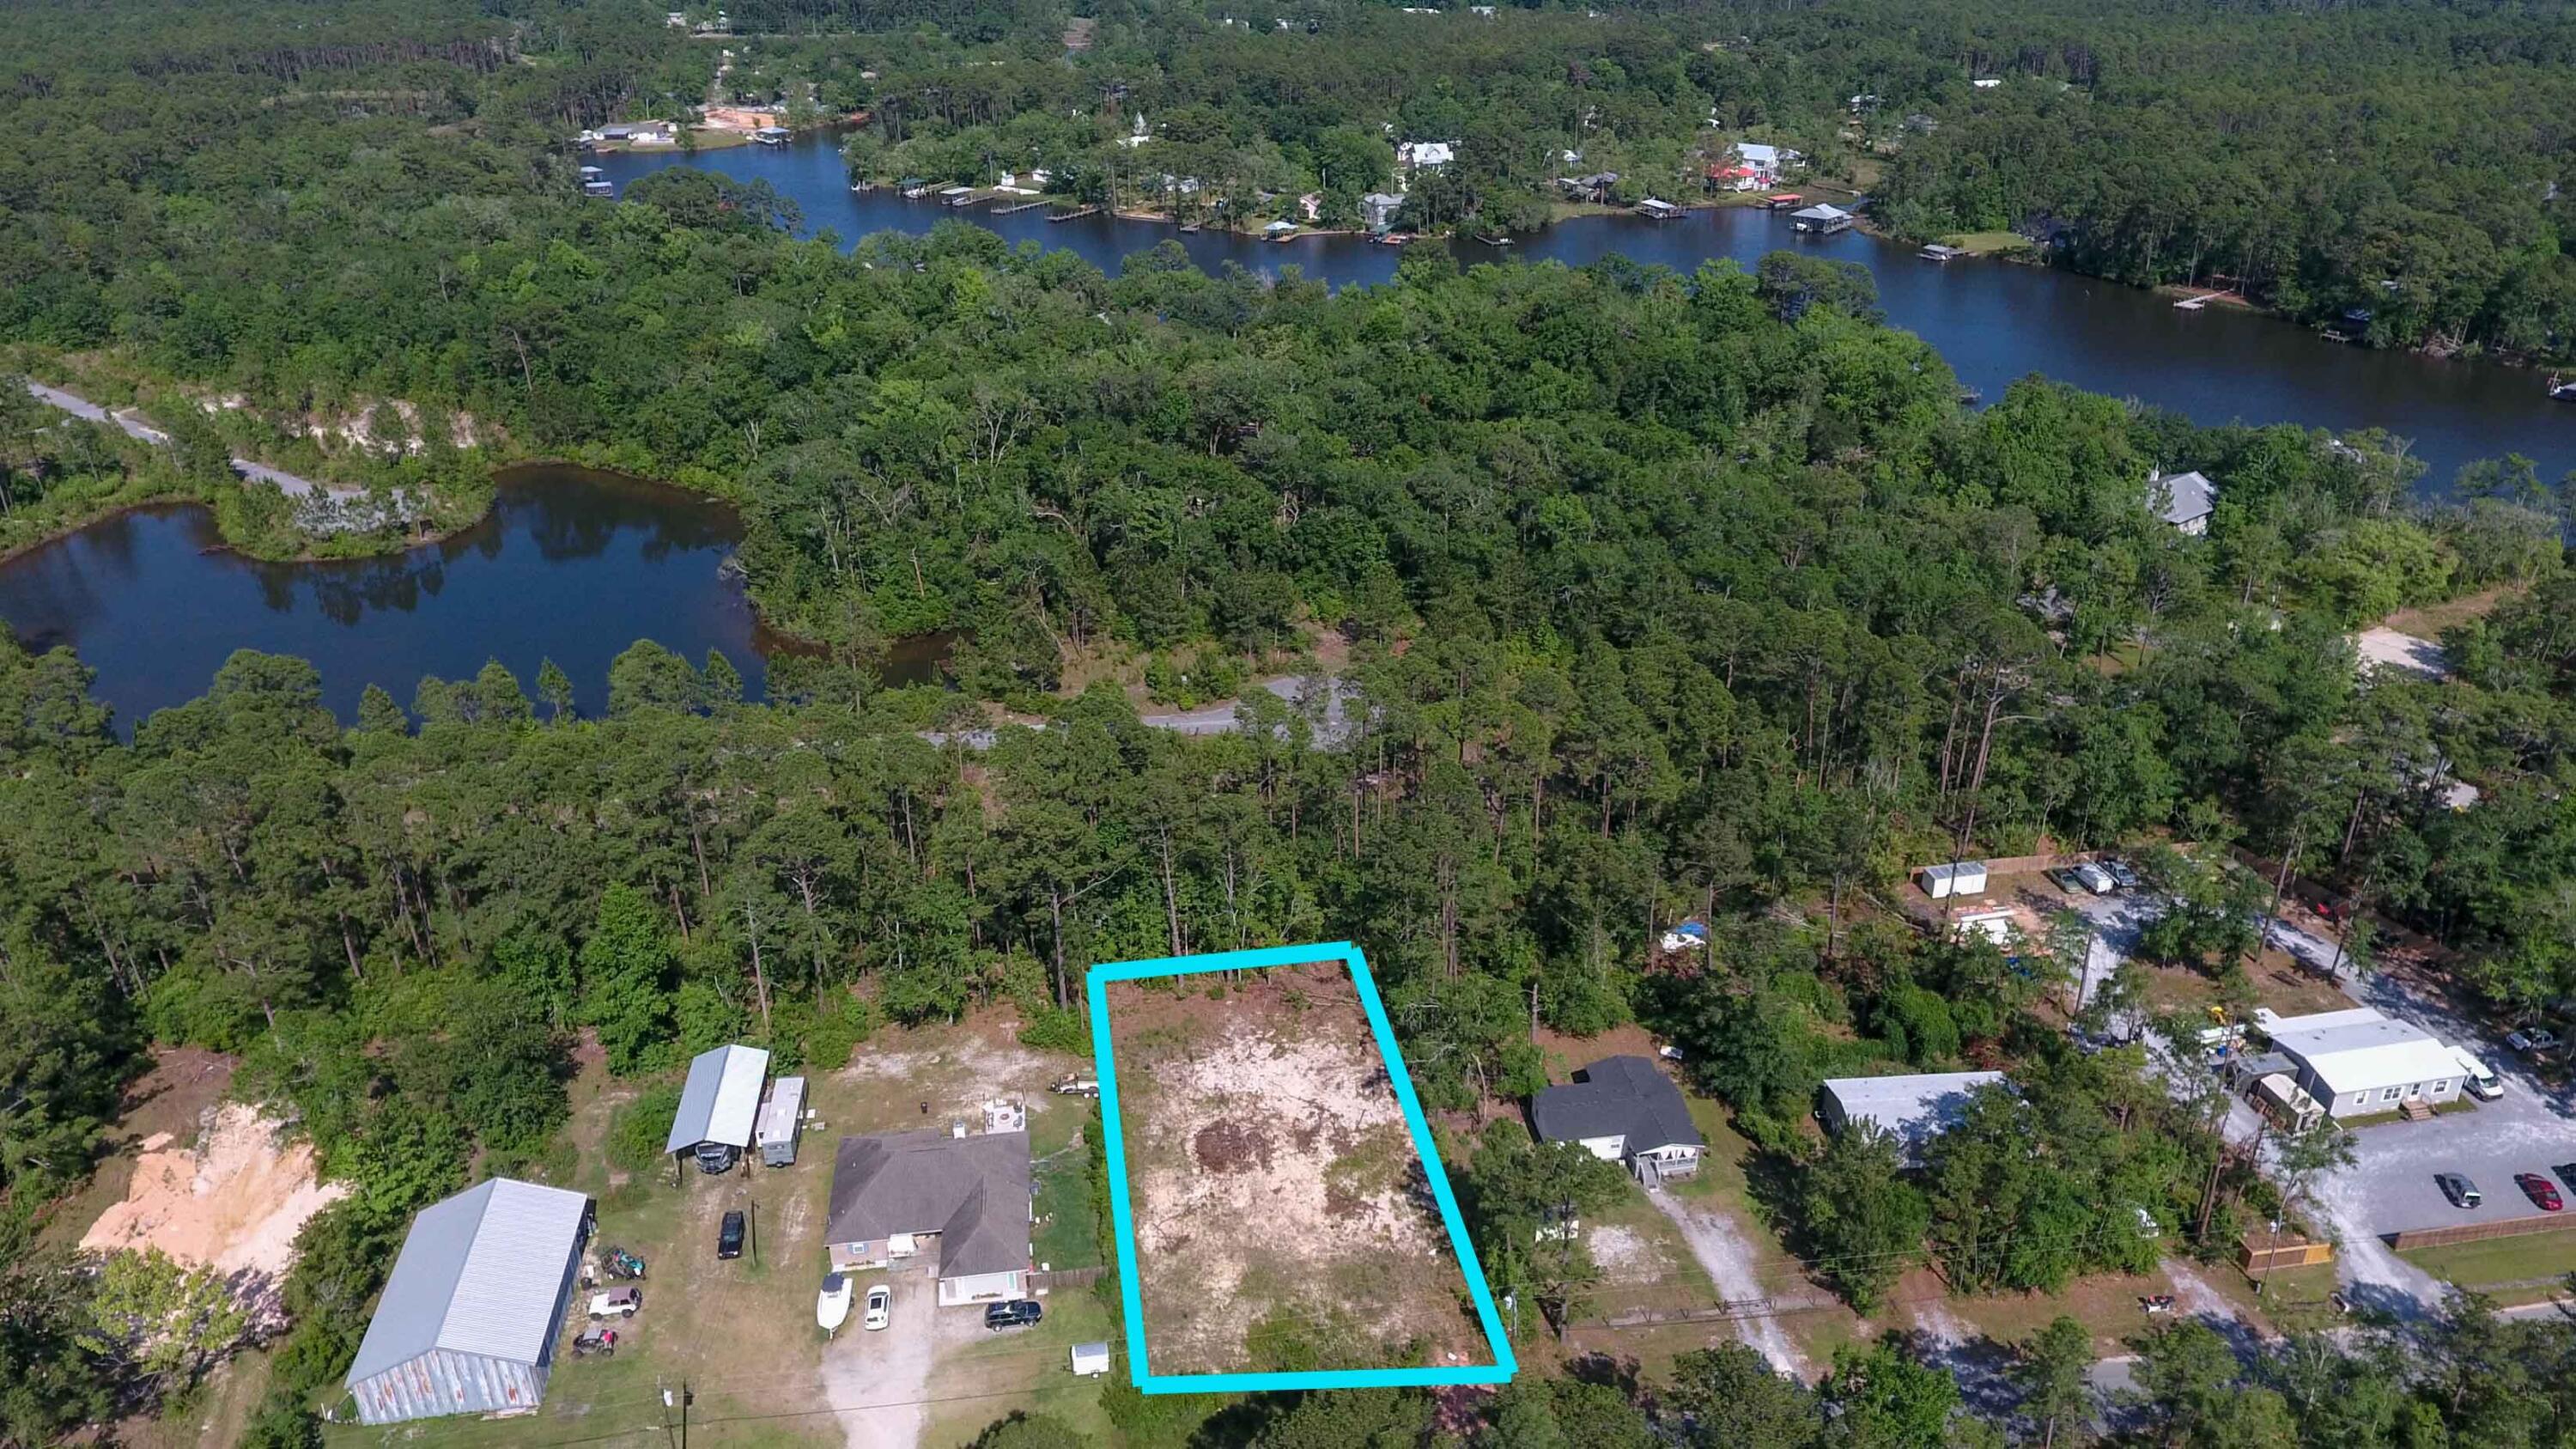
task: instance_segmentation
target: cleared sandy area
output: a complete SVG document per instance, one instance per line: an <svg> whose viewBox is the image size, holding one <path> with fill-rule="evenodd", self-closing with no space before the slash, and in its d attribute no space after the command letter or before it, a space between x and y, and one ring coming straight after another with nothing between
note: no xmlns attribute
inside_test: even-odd
<svg viewBox="0 0 2576 1449"><path fill-rule="evenodd" d="M214 1108L194 1145L171 1147L167 1133L146 1139L124 1199L109 1206L81 1237L82 1248L100 1251L156 1248L183 1266L211 1268L228 1276L251 1273L273 1281L292 1264L295 1238L307 1219L350 1191L344 1184L319 1184L310 1143L284 1141L281 1126L246 1104L230 1103Z"/></svg>
<svg viewBox="0 0 2576 1449"><path fill-rule="evenodd" d="M1483 1363L1491 1356L1464 1305L1465 1285L1351 981L1339 963L1248 972L1232 983L1187 978L1184 993L1136 982L1113 989L1110 1004L1151 1368L1161 1374Z"/></svg>

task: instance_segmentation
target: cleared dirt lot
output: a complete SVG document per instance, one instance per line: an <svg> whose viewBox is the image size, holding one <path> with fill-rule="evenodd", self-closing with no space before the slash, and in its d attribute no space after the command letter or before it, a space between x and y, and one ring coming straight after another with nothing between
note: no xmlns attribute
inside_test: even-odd
<svg viewBox="0 0 2576 1449"><path fill-rule="evenodd" d="M1338 962L1112 987L1109 1002L1151 1369L1164 1374L1485 1363L1491 1356L1466 1305L1466 1290L1350 976Z"/></svg>

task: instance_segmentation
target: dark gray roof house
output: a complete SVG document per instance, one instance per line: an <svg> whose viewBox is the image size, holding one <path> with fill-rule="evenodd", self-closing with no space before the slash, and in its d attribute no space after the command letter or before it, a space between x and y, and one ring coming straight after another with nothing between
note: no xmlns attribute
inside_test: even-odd
<svg viewBox="0 0 2576 1449"><path fill-rule="evenodd" d="M1606 1160L1625 1160L1644 1173L1642 1163L1652 1162L1661 1176L1684 1175L1695 1167L1704 1139L1692 1123L1680 1089L1645 1057L1614 1055L1576 1072L1571 1083L1544 1088L1531 1099L1531 1123L1542 1141L1579 1143Z"/></svg>
<svg viewBox="0 0 2576 1449"><path fill-rule="evenodd" d="M444 1415L533 1409L542 1399L591 1218L591 1202L581 1193L507 1179L491 1179L423 1210L414 1220L345 1381L363 1423L373 1425Z"/></svg>
<svg viewBox="0 0 2576 1449"><path fill-rule="evenodd" d="M928 1130L842 1139L836 1157L825 1236L835 1270L888 1266L936 1247L940 1297L943 1304L1022 1296L1031 1262L1032 1196L1029 1139L1023 1130L974 1135Z"/></svg>

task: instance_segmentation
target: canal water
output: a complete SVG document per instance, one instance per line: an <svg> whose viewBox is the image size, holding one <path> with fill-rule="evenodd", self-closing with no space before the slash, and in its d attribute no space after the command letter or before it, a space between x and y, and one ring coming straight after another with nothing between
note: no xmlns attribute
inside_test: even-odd
<svg viewBox="0 0 2576 1449"><path fill-rule="evenodd" d="M2289 422L2345 430L2375 425L2412 440L2414 454L2428 462L2427 486L2440 492L2463 462L2515 452L2536 460L2545 479L2576 467L2576 406L2547 399L2542 376L2530 370L2342 346L2282 320L2219 306L2186 313L2152 293L2046 268L1975 260L1938 264L1862 232L1811 240L1795 235L1784 217L1749 208L1726 208L1659 223L1625 215L1575 218L1498 249L1464 238L1450 244L1463 262L1556 260L1578 267L1614 253L1688 273L1710 258L1730 257L1750 268L1768 251L1790 248L1870 267L1888 320L1935 345L1963 382L1992 400L2017 378L2038 372L2107 395L2136 398L2209 424ZM669 165L691 165L769 184L801 206L806 235L835 232L845 246L878 231L925 232L942 219L958 218L1011 239L1072 250L1114 275L1123 258L1175 239L1202 268L1232 263L1269 275L1290 266L1335 285L1385 283L1393 276L1398 252L1351 237L1314 237L1281 244L1100 215L1054 224L1043 208L996 217L983 205L956 211L886 189L853 194L833 136L815 133L779 147L753 146L700 153L617 153L593 158L617 187Z"/></svg>
<svg viewBox="0 0 2576 1449"><path fill-rule="evenodd" d="M193 503L129 510L0 566L0 618L32 649L71 645L96 673L95 696L113 705L121 734L154 710L199 696L230 653L245 648L306 658L318 668L325 702L346 722L368 683L381 685L407 708L422 677L466 678L497 657L533 696L540 662L550 656L572 679L578 710L604 711L610 660L639 638L651 638L698 664L720 649L759 698L769 657L793 646L760 624L736 576L720 566L741 540L733 508L684 490L578 467L546 465L505 470L492 513L468 531L394 556L273 565L222 550L210 511ZM932 660L905 656L887 670L906 682L930 676Z"/></svg>

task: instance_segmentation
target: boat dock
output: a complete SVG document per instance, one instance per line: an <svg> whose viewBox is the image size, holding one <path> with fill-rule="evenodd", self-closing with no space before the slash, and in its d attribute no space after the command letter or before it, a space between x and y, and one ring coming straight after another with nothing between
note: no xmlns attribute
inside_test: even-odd
<svg viewBox="0 0 2576 1449"><path fill-rule="evenodd" d="M1019 202L1006 206L998 206L991 209L989 214L995 216L1009 215L1050 205L1044 197Z"/></svg>
<svg viewBox="0 0 2576 1449"><path fill-rule="evenodd" d="M1941 263L1945 263L1972 255L1966 249L1948 245L1935 243L1926 245L1919 250L1918 254L1921 258Z"/></svg>
<svg viewBox="0 0 2576 1449"><path fill-rule="evenodd" d="M1095 204L1068 211L1054 213L1046 218L1051 223L1067 222L1097 214L1102 209Z"/></svg>

